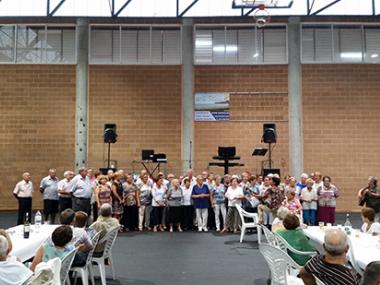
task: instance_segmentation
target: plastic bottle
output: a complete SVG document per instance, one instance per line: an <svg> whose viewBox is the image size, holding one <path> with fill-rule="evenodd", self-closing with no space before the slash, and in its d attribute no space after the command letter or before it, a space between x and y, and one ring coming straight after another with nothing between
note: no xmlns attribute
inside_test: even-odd
<svg viewBox="0 0 380 285"><path fill-rule="evenodd" d="M40 229L42 222L42 216L40 211L37 211L36 215L35 213L35 217L34 221L35 223L36 232L39 232L40 230Z"/></svg>

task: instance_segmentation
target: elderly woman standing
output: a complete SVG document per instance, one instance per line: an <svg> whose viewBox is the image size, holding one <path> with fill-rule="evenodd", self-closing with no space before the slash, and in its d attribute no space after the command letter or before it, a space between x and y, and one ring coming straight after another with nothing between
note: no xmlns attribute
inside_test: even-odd
<svg viewBox="0 0 380 285"><path fill-rule="evenodd" d="M125 181L123 184L123 190L124 212L123 216L124 228L127 230L133 230L137 229L138 217L138 208L140 205L139 193L137 188L133 181L133 178L131 174L125 174Z"/></svg>
<svg viewBox="0 0 380 285"><path fill-rule="evenodd" d="M336 200L339 196L338 188L331 183L331 178L328 176L323 176L323 185L317 189L318 199L318 203L319 207L318 212L318 221L326 223L335 223L335 218Z"/></svg>
<svg viewBox="0 0 380 285"><path fill-rule="evenodd" d="M111 187L112 192L114 197L112 202L114 203L112 204L113 210L113 216L120 222L122 216L124 211L123 202L123 194L124 190L122 184L120 180L122 177L120 172L115 172L114 176L113 177L113 181Z"/></svg>
<svg viewBox="0 0 380 285"><path fill-rule="evenodd" d="M111 190L109 186L107 185L108 181L108 177L104 175L102 175L98 178L99 184L96 190L96 197L97 207L99 208L104 204L111 204L112 200L111 194Z"/></svg>
<svg viewBox="0 0 380 285"><path fill-rule="evenodd" d="M310 178L306 180L306 184L307 186L301 190L301 197L303 208L303 219L305 224L310 225L316 225L316 219L317 205L318 199L317 190L313 187L314 183L314 181Z"/></svg>
<svg viewBox="0 0 380 285"><path fill-rule="evenodd" d="M221 183L221 178L219 175L215 176L215 187L214 187L212 192L211 193L211 197L212 205L214 209L215 215L216 230L219 232L221 227L220 226L220 219L219 217L221 213L222 215L223 220L222 222L222 226L224 229L224 225L226 221L226 216L225 195L225 189L224 184Z"/></svg>
<svg viewBox="0 0 380 285"><path fill-rule="evenodd" d="M197 184L193 186L192 195L192 196L194 203L194 207L196 211L196 214L198 229L199 232L203 231L207 232L208 211L210 199L210 194L209 189L207 185L203 183L203 179L202 175L198 175L196 179L197 183Z"/></svg>
<svg viewBox="0 0 380 285"><path fill-rule="evenodd" d="M240 222L240 219L238 211L236 207L236 205L240 205L241 207L241 200L245 198L243 193L243 189L238 185L238 179L235 175L231 179L230 184L231 184L228 188L226 193L225 196L228 200L228 205L227 220L224 228L221 232L221 233L225 233L228 229L233 229L234 234L238 231L238 227Z"/></svg>
<svg viewBox="0 0 380 285"><path fill-rule="evenodd" d="M152 203L152 185L149 180L149 177L147 173L144 173L140 178L139 182L136 183L137 188L138 186L139 192L140 203L139 214L139 221L138 223L139 231L143 231L143 222L145 222L145 226L149 231L150 229L150 216L152 209L151 205Z"/></svg>
<svg viewBox="0 0 380 285"><path fill-rule="evenodd" d="M153 187L152 194L152 203L153 211L152 209L153 217L153 231L156 232L158 228L160 231L164 231L164 229L162 223L162 218L163 210L166 205L167 201L166 200L167 189L165 185L164 184L164 180L162 176L158 176L157 180Z"/></svg>
<svg viewBox="0 0 380 285"><path fill-rule="evenodd" d="M180 183L178 179L173 179L169 190L167 195L169 210L169 216L170 232L173 232L173 225L177 225L179 233L180 232L182 232L181 225L181 216L182 212L181 203L183 196L182 190L180 187Z"/></svg>

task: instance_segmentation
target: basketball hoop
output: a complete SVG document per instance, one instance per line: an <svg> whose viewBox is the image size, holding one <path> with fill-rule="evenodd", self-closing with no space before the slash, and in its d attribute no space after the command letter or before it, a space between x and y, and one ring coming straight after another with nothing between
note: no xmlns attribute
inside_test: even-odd
<svg viewBox="0 0 380 285"><path fill-rule="evenodd" d="M254 12L253 17L256 24L259 28L261 28L265 26L270 20L270 15L268 11L268 10L265 9L265 5L264 4L260 4L258 7L258 9Z"/></svg>

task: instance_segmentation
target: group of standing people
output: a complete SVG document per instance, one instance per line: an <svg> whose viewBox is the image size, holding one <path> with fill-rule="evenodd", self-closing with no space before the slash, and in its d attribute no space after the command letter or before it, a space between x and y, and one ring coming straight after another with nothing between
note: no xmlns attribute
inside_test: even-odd
<svg viewBox="0 0 380 285"><path fill-rule="evenodd" d="M195 177L191 168L183 177L169 174L165 177L163 173L159 173L157 177L150 177L146 170L142 170L137 177L123 171L110 171L105 175L86 168L80 168L77 175L70 171L66 171L62 180L57 177L55 169L50 169L48 175L41 180L39 189L43 195L44 203L44 223L54 223L56 215L68 208L87 213L97 220L97 209L104 204L112 204L113 216L119 220L125 231L135 230L172 231L194 230L205 231L215 229L223 233L229 231L238 232L240 219L236 206L238 205L248 212L258 213L259 222L263 224L271 224L276 217L280 208L285 207L290 212L299 216L305 224L315 225L320 221L333 224L335 220L336 199L340 196L336 186L332 184L330 176L323 176L318 172L310 174L303 173L298 181L295 177L286 176L282 181L277 174L261 175L253 175L246 171L239 175L215 175L206 171ZM23 180L18 183L13 192L19 203L18 225L23 223L27 212L31 218L31 210L33 187L29 173L23 173ZM380 192L377 188L377 180L371 179L368 186L359 191L359 199L369 207L374 207L376 212L379 213Z"/></svg>

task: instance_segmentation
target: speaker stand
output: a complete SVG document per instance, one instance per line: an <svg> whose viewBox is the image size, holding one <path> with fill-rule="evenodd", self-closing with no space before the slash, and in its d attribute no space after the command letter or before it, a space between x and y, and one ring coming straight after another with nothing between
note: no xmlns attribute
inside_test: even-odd
<svg viewBox="0 0 380 285"><path fill-rule="evenodd" d="M109 170L110 166L110 162L111 148L111 144L112 143L108 142L108 150L107 163L107 167Z"/></svg>

